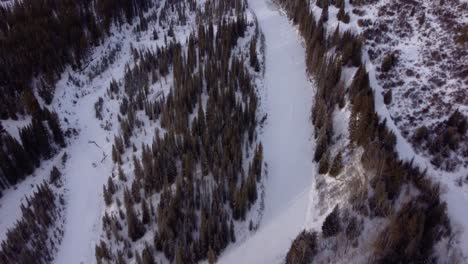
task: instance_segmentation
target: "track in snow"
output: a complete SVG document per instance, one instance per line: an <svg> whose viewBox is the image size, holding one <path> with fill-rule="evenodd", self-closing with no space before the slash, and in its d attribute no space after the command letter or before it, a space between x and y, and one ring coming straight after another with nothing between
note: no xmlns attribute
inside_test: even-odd
<svg viewBox="0 0 468 264"><path fill-rule="evenodd" d="M264 158L268 165L268 176L265 183L265 209L262 222L256 233L236 247L229 249L219 259L219 263L275 263L282 262L291 242L304 227L309 199L309 192L312 187L315 170L311 161L313 148L312 137L312 125L309 118L312 105L313 89L307 77L305 62L305 50L301 44L301 39L287 18L280 13L273 5L263 0L249 0L250 7L257 17L260 27L265 35L266 45L266 68L262 103L268 116L261 138L264 148Z"/></svg>

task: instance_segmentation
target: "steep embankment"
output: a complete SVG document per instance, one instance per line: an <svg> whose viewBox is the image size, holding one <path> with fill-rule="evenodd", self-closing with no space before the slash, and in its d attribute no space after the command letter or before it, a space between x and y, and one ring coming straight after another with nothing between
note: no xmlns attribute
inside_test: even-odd
<svg viewBox="0 0 468 264"><path fill-rule="evenodd" d="M266 49L266 69L263 90L260 91L262 98L262 105L268 116L261 138L264 146L264 154L265 160L268 165L268 177L265 184L265 210L262 222L257 232L245 241L239 241L240 245L228 251L220 259L220 263L267 263L282 262L291 242L303 227L306 216L307 206L309 202L309 191L313 186L314 169L311 159L313 151L312 134L312 126L309 118L313 95L312 87L307 77L304 60L305 52L300 39L286 17L282 15L274 6L264 1L257 1L253 0L248 3L257 16L260 27L265 35Z"/></svg>

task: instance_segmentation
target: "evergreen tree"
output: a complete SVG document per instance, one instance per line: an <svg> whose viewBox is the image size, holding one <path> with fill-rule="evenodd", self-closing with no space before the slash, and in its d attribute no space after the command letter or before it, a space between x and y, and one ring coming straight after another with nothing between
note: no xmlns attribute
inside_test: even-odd
<svg viewBox="0 0 468 264"><path fill-rule="evenodd" d="M129 238L133 241L135 241L139 239L144 235L145 231L145 230L142 224L139 220L136 214L132 204L131 201L126 201L125 204L127 220L127 229Z"/></svg>
<svg viewBox="0 0 468 264"><path fill-rule="evenodd" d="M154 256L153 256L151 248L147 245L149 244L145 244L145 247L142 252L142 263L145 264L155 264Z"/></svg>
<svg viewBox="0 0 468 264"><path fill-rule="evenodd" d="M328 173L329 169L329 162L330 156L328 150L321 158L319 162L319 166L318 171L320 174L324 174Z"/></svg>
<svg viewBox="0 0 468 264"><path fill-rule="evenodd" d="M331 213L326 217L324 222L322 226L322 233L325 238L327 237L334 236L338 233L341 232L341 223L339 210L338 206L335 206L335 207Z"/></svg>
<svg viewBox="0 0 468 264"><path fill-rule="evenodd" d="M249 52L250 63L251 67L253 67L256 72L258 72L260 71L260 67L257 55L257 40L255 36L251 41L250 43Z"/></svg>
<svg viewBox="0 0 468 264"><path fill-rule="evenodd" d="M146 225L147 224L148 224L150 220L150 216L148 206L146 200L143 199L143 202L141 203L142 209L142 223Z"/></svg>
<svg viewBox="0 0 468 264"><path fill-rule="evenodd" d="M214 250L210 247L208 251L208 263L211 264L215 264L217 261L217 256Z"/></svg>
<svg viewBox="0 0 468 264"><path fill-rule="evenodd" d="M329 174L334 177L336 177L341 171L343 166L342 161L342 155L340 151L335 157L330 168Z"/></svg>
<svg viewBox="0 0 468 264"><path fill-rule="evenodd" d="M235 243L236 241L235 231L234 224L231 218L230 225L230 232L231 242Z"/></svg>

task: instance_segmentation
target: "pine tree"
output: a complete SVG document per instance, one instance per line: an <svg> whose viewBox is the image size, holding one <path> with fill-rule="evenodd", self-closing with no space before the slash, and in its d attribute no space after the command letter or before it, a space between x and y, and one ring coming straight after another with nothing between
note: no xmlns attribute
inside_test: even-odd
<svg viewBox="0 0 468 264"><path fill-rule="evenodd" d="M110 206L112 202L112 195L108 190L104 184L103 186L103 195L106 206Z"/></svg>
<svg viewBox="0 0 468 264"><path fill-rule="evenodd" d="M207 176L209 173L209 167L205 151L203 150L202 149L201 158L201 166L202 174L203 176Z"/></svg>
<svg viewBox="0 0 468 264"><path fill-rule="evenodd" d="M324 23L328 21L328 5L325 5L322 9L321 17L320 18L320 22L318 23Z"/></svg>
<svg viewBox="0 0 468 264"><path fill-rule="evenodd" d="M154 256L153 256L151 248L147 245L149 244L145 244L145 247L142 252L142 263L145 264L155 264Z"/></svg>
<svg viewBox="0 0 468 264"><path fill-rule="evenodd" d="M328 142L327 137L325 133L320 133L320 135L317 141L317 144L314 156L314 160L317 162L319 162L322 158L323 154L327 151L328 146Z"/></svg>
<svg viewBox="0 0 468 264"><path fill-rule="evenodd" d="M234 243L236 242L235 230L233 221L231 218L230 225L230 232L231 242Z"/></svg>
<svg viewBox="0 0 468 264"><path fill-rule="evenodd" d="M39 116L42 111L42 110L36 98L32 92L31 90L25 90L22 95L22 99L23 103L25 106L28 113L33 116Z"/></svg>
<svg viewBox="0 0 468 264"><path fill-rule="evenodd" d="M338 20L346 24L348 24L350 22L350 18L349 14L346 13L344 8L344 4L339 8L339 11L337 15ZM344 1L342 2L344 3Z"/></svg>
<svg viewBox="0 0 468 264"><path fill-rule="evenodd" d="M121 181L126 182L127 180L127 178L121 166L118 166L118 179Z"/></svg>
<svg viewBox="0 0 468 264"><path fill-rule="evenodd" d="M143 200L142 204L141 202L142 210L141 208L142 212L142 223L144 224L148 224L150 220L150 216L148 206L146 200Z"/></svg>
<svg viewBox="0 0 468 264"><path fill-rule="evenodd" d="M106 243L102 240L101 239L100 244L95 245L95 256L98 263L102 263L102 259L107 260L111 260L111 255Z"/></svg>
<svg viewBox="0 0 468 264"><path fill-rule="evenodd" d="M62 174L57 168L58 167L53 166L53 167L50 174L49 178L49 182L53 184L55 184L60 178Z"/></svg>
<svg viewBox="0 0 468 264"><path fill-rule="evenodd" d="M145 230L141 222L139 221L132 204L128 201L125 202L127 221L127 229L129 238L133 241L135 241L139 239L144 235L145 231Z"/></svg>
<svg viewBox="0 0 468 264"><path fill-rule="evenodd" d="M319 162L319 166L318 171L320 174L324 174L328 173L329 169L329 159L330 159L328 151L327 151L321 158Z"/></svg>
<svg viewBox="0 0 468 264"><path fill-rule="evenodd" d="M313 258L317 251L318 243L317 238L317 234L314 232L309 232L304 230L294 239L288 252L286 258L286 264L307 264L313 262Z"/></svg>
<svg viewBox="0 0 468 264"><path fill-rule="evenodd" d="M108 177L107 185L108 191L112 194L114 194L116 190L116 188L113 181L111 177Z"/></svg>
<svg viewBox="0 0 468 264"><path fill-rule="evenodd" d="M208 251L208 263L211 264L215 264L217 261L217 256L214 250L210 247Z"/></svg>
<svg viewBox="0 0 468 264"><path fill-rule="evenodd" d="M54 112L50 113L47 109L45 111L48 113L47 116L48 125L52 131L54 140L60 147L65 147L65 141L64 137L60 124L59 118L56 112Z"/></svg>
<svg viewBox="0 0 468 264"><path fill-rule="evenodd" d="M132 183L131 187L131 191L133 199L135 203L140 203L141 199L141 195L140 192L141 188L140 183L138 179L135 179Z"/></svg>
<svg viewBox="0 0 468 264"><path fill-rule="evenodd" d="M330 176L336 177L341 171L343 166L342 161L342 155L340 151L335 157L329 171Z"/></svg>
<svg viewBox="0 0 468 264"><path fill-rule="evenodd" d="M326 217L322 226L322 233L325 238L332 236L334 236L340 232L341 232L341 225L340 214L338 206L335 206L335 207L331 213Z"/></svg>
<svg viewBox="0 0 468 264"><path fill-rule="evenodd" d="M122 163L121 159L120 154L114 144L112 147L112 159L114 163L120 164Z"/></svg>
<svg viewBox="0 0 468 264"><path fill-rule="evenodd" d="M135 250L135 260L136 264L142 264L142 259L140 254L138 250Z"/></svg>
<svg viewBox="0 0 468 264"><path fill-rule="evenodd" d="M134 155L133 157L134 171L135 177L138 181L143 180L144 174L144 172L141 164L139 159Z"/></svg>
<svg viewBox="0 0 468 264"><path fill-rule="evenodd" d="M251 67L253 67L256 72L258 72L260 71L260 67L257 55L257 40L255 36L254 36L250 43L249 52L250 63Z"/></svg>

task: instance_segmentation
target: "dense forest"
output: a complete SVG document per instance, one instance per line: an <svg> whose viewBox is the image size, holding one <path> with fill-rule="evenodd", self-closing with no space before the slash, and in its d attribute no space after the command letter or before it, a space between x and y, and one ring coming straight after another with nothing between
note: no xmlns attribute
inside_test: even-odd
<svg viewBox="0 0 468 264"><path fill-rule="evenodd" d="M64 235L66 199L63 175L74 128L96 131L68 120L67 109L52 105L56 84L69 69L69 81L100 78L116 60L119 64L110 76L88 86L100 86L71 92L74 104L83 96L94 95L86 109L102 129L102 143L90 137L83 141L98 146L100 163L92 159L89 172L96 171L108 181L102 187L102 207L96 216L102 224L94 222L93 231L99 228L91 256L98 263L197 263L203 261L214 264L229 245L247 237L257 229L262 220L264 206L264 187L268 169L261 140L262 126L267 118L259 93L265 66L261 29L246 0L21 0L0 6L0 196L40 168L50 168L22 200L18 219L6 232L0 247L0 263L51 263ZM318 230L304 230L293 240L284 260L287 264L326 262L328 253L341 254L341 246L353 254L368 239L362 259L371 263L439 263L437 250L454 235L440 187L431 181L426 171L399 157L396 147L397 138L377 112L375 92L366 61L366 37L344 27L355 20L356 7L365 7L373 0L272 0L283 9L304 40L306 69L316 87L310 114L316 146L310 159L317 164L316 191L324 199L328 199L328 186L341 181L348 190L338 201L331 199L322 205L323 222ZM434 166L449 171L457 168L450 155L468 152L461 144L467 138L468 119L460 110L453 110L447 120L430 127L420 126L410 138L422 150L429 150ZM104 42L124 28L131 36L118 43ZM378 69L387 72L398 60L389 54ZM14 135L8 125L18 120L31 120ZM346 113L346 125L339 129L334 118L339 111ZM357 170L364 183L358 186L348 184ZM391 92L382 95L385 105L392 101ZM45 160L54 160L47 166L41 166ZM63 153L61 168L57 158Z"/></svg>
<svg viewBox="0 0 468 264"><path fill-rule="evenodd" d="M82 0L78 1L66 0L27 0L23 1L16 1L10 7L0 5L0 119L17 118L17 114L26 114L24 97L32 91L37 91L47 105L51 102L54 94L55 84L65 67L70 65L77 70L86 67L87 55L92 48L100 44L105 37L110 33L110 29L113 25L120 26L125 23L132 23L135 17L139 17L152 6L153 1L143 0L124 0L120 1L100 0Z"/></svg>
<svg viewBox="0 0 468 264"><path fill-rule="evenodd" d="M121 98L120 115L121 134L115 137L112 154L116 169L104 187L104 201L110 208L103 217L104 237L96 247L95 255L98 263L125 263L130 259L136 259L137 263L153 263L159 251L164 253L164 257L173 263L195 263L206 258L213 264L221 251L230 243L236 241L235 230L238 223L247 220L247 213L260 197L259 186L262 180L263 146L256 138L258 101L252 74L257 75L261 68L256 44L260 34L255 23L246 21L246 4L241 1L207 1L203 8L197 7L198 26L190 35L185 46L169 38L166 46L155 50L133 50L135 66L127 69L122 83L112 82L108 91L109 98ZM155 100L150 100L154 84L165 82L172 77L172 87L167 95L160 96ZM185 10L183 1L173 1L159 17L170 17L164 13L172 10ZM134 142L140 133L152 135L152 143L136 146ZM239 53L237 46L240 39L248 40L246 54ZM144 244L143 251L134 245ZM176 16L184 16L182 11ZM145 113L143 119L139 112ZM252 221L249 228L254 228Z"/></svg>
<svg viewBox="0 0 468 264"><path fill-rule="evenodd" d="M42 161L54 158L66 145L71 131L63 131L58 114L49 110L48 104L52 102L56 82L66 67L70 66L78 72L88 66L88 53L111 33L111 27L119 27L126 23L132 24L133 20L151 7L152 1L58 1L52 0L30 1L15 1L9 5L0 5L0 191L14 186L41 166ZM58 225L59 221L63 221L62 213L65 203L63 195L61 172L54 166L48 180L38 185L33 193L25 196L20 209L20 215L14 226L5 231L6 235L1 244L0 263L51 263L64 231ZM18 136L11 134L2 124L1 119L16 120L28 116L30 123L22 127L18 127ZM62 158L63 165L67 158L66 154Z"/></svg>
<svg viewBox="0 0 468 264"><path fill-rule="evenodd" d="M6 232L6 239L2 241L0 251L0 263L51 263L54 257L54 251L60 242L60 238L63 231L59 229L56 225L61 216L63 204L63 197L57 194L55 189L48 183L58 184L62 181L58 169L54 167L51 172L51 176L48 182L44 182L38 186L36 191L30 197L26 197L26 203L21 205L21 218L16 222L15 226Z"/></svg>
<svg viewBox="0 0 468 264"><path fill-rule="evenodd" d="M369 186L373 192L367 193L367 185L359 195L350 197L349 208L336 207L325 219L320 233L306 231L300 234L293 243L286 259L286 263L311 263L315 256L321 252L319 240L325 240L344 232L346 238L352 241L360 234L359 222L365 218L389 218L388 224L382 229L374 242L373 249L370 259L372 263L382 263L431 262L436 260L432 250L436 242L450 234L450 227L446 211L446 205L439 198L439 187L426 178L425 173L409 162L400 161L395 150L396 138L386 127L386 120L380 120L374 108L374 92L370 84L366 69L361 60L361 38L352 33L340 31L339 26L332 32L327 33L328 6L334 5L340 10L338 19L344 23L349 23L348 14L344 13L344 1L316 1L316 5L322 8L321 16L317 19L311 11L308 0L283 1L279 2L293 22L297 24L306 44L306 64L309 73L315 77L317 88L312 111L312 118L316 133L317 146L314 156L315 161L319 163L319 173L333 177L338 175L342 167L342 156L340 152L334 157L330 157L329 151L335 143L332 118L334 110L350 103L351 115L349 125L349 140L353 149L363 148L363 153L360 159L362 165L370 175ZM410 185L418 190L417 195L397 206L404 185ZM358 68L351 83L347 88L341 78L343 68ZM364 5L366 1L353 1L353 5Z"/></svg>
<svg viewBox="0 0 468 264"><path fill-rule="evenodd" d="M93 1L63 1L49 0L27 1L16 1L10 6L0 5L0 119L17 119L19 114L32 116L32 123L20 130L20 142L9 134L6 130L0 128L0 190L15 184L34 171L40 164L40 160L51 158L57 149L65 146L64 134L60 127L60 122L56 113L49 111L46 106L41 107L36 96L40 96L43 102L50 104L54 94L55 84L67 65L79 71L87 66L87 55L92 48L99 45L109 33L112 26L121 26L125 23L132 24L135 17L139 17L152 6L153 2L144 0L112 1L103 0Z"/></svg>
<svg viewBox="0 0 468 264"><path fill-rule="evenodd" d="M41 164L41 160L48 159L58 152L59 149L65 147L65 135L61 128L58 116L55 112L50 112L46 107L41 108L33 95L29 93L29 99L28 111L32 116L31 124L19 129L20 142L3 129L0 122L0 190L3 190L19 182L32 173Z"/></svg>

